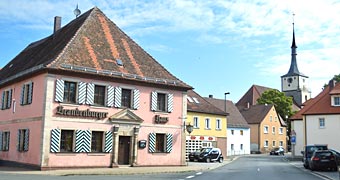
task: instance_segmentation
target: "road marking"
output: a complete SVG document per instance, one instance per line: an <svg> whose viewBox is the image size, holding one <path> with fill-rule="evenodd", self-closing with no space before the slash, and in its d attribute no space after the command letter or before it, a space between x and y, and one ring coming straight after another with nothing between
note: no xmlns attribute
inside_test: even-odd
<svg viewBox="0 0 340 180"><path fill-rule="evenodd" d="M196 177L193 175L191 176L187 176L186 179L190 179Z"/></svg>
<svg viewBox="0 0 340 180"><path fill-rule="evenodd" d="M197 172L196 175L200 175L204 173L201 172Z"/></svg>

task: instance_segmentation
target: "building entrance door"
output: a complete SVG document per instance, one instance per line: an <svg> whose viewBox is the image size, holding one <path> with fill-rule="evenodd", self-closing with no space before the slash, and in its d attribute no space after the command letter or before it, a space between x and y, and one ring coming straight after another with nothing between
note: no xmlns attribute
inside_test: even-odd
<svg viewBox="0 0 340 180"><path fill-rule="evenodd" d="M119 140L118 155L118 164L123 165L128 165L130 160L130 147L131 137L129 136L119 136Z"/></svg>

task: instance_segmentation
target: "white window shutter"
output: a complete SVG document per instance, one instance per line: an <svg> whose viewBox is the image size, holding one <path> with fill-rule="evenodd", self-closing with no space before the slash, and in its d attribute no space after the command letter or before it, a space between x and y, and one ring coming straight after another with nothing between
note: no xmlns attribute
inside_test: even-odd
<svg viewBox="0 0 340 180"><path fill-rule="evenodd" d="M169 113L173 111L173 94L167 94L167 110Z"/></svg>
<svg viewBox="0 0 340 180"><path fill-rule="evenodd" d="M112 131L106 131L105 134L105 145L104 152L112 152L113 144L113 135Z"/></svg>
<svg viewBox="0 0 340 180"><path fill-rule="evenodd" d="M133 99L134 97L133 102L133 109L137 109L136 110L139 108L140 100L140 91L138 89L134 89L133 92Z"/></svg>
<svg viewBox="0 0 340 180"><path fill-rule="evenodd" d="M156 150L156 133L150 133L149 136L149 152L154 153Z"/></svg>
<svg viewBox="0 0 340 180"><path fill-rule="evenodd" d="M117 108L121 107L121 103L122 93L122 88L120 87L115 87L115 95L114 95L115 97L115 101L114 106Z"/></svg>
<svg viewBox="0 0 340 180"><path fill-rule="evenodd" d="M173 143L173 135L169 133L167 134L166 135L166 152L169 153L172 151Z"/></svg>
<svg viewBox="0 0 340 180"><path fill-rule="evenodd" d="M95 85L91 83L88 83L87 86L87 91L86 104L90 105L94 104L94 87Z"/></svg>
<svg viewBox="0 0 340 180"><path fill-rule="evenodd" d="M78 85L78 103L81 104L85 104L86 100L86 91L87 83L83 82L79 82Z"/></svg>
<svg viewBox="0 0 340 180"><path fill-rule="evenodd" d="M64 80L60 79L57 79L56 82L55 97L55 101L58 102L63 102L64 96Z"/></svg>
<svg viewBox="0 0 340 180"><path fill-rule="evenodd" d="M156 111L157 109L157 92L153 91L151 94L151 111Z"/></svg>
<svg viewBox="0 0 340 180"><path fill-rule="evenodd" d="M51 132L51 137L50 152L60 152L60 146L61 130L59 129L52 129Z"/></svg>
<svg viewBox="0 0 340 180"><path fill-rule="evenodd" d="M112 86L107 86L107 106L109 107L113 107L114 103L114 87Z"/></svg>

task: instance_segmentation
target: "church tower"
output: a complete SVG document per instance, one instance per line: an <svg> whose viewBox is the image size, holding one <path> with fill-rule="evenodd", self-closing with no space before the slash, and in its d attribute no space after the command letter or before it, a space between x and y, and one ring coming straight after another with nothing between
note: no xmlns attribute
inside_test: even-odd
<svg viewBox="0 0 340 180"><path fill-rule="evenodd" d="M294 21L293 23L293 38L291 48L291 62L290 67L288 73L282 76L281 77L281 84L282 92L284 92L286 96L288 96L293 97L293 101L299 106L300 106L306 101L311 98L311 91L309 90L307 82L308 82L308 76L305 75L301 73L298 69L296 58L297 55L296 50L297 47L295 42L295 38Z"/></svg>

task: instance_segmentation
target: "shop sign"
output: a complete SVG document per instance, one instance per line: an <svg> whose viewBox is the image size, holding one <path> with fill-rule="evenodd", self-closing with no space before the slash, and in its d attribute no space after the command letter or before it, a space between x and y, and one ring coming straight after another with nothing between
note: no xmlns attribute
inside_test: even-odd
<svg viewBox="0 0 340 180"><path fill-rule="evenodd" d="M57 109L56 114L59 115L67 116L82 117L90 118L103 119L107 117L108 113L106 112L101 112L91 111L90 109L82 110L77 109L79 108L73 109L64 109L64 107L62 106L58 106Z"/></svg>
<svg viewBox="0 0 340 180"><path fill-rule="evenodd" d="M159 115L155 115L155 122L158 123L163 123L163 124L168 122L168 117L162 117Z"/></svg>

